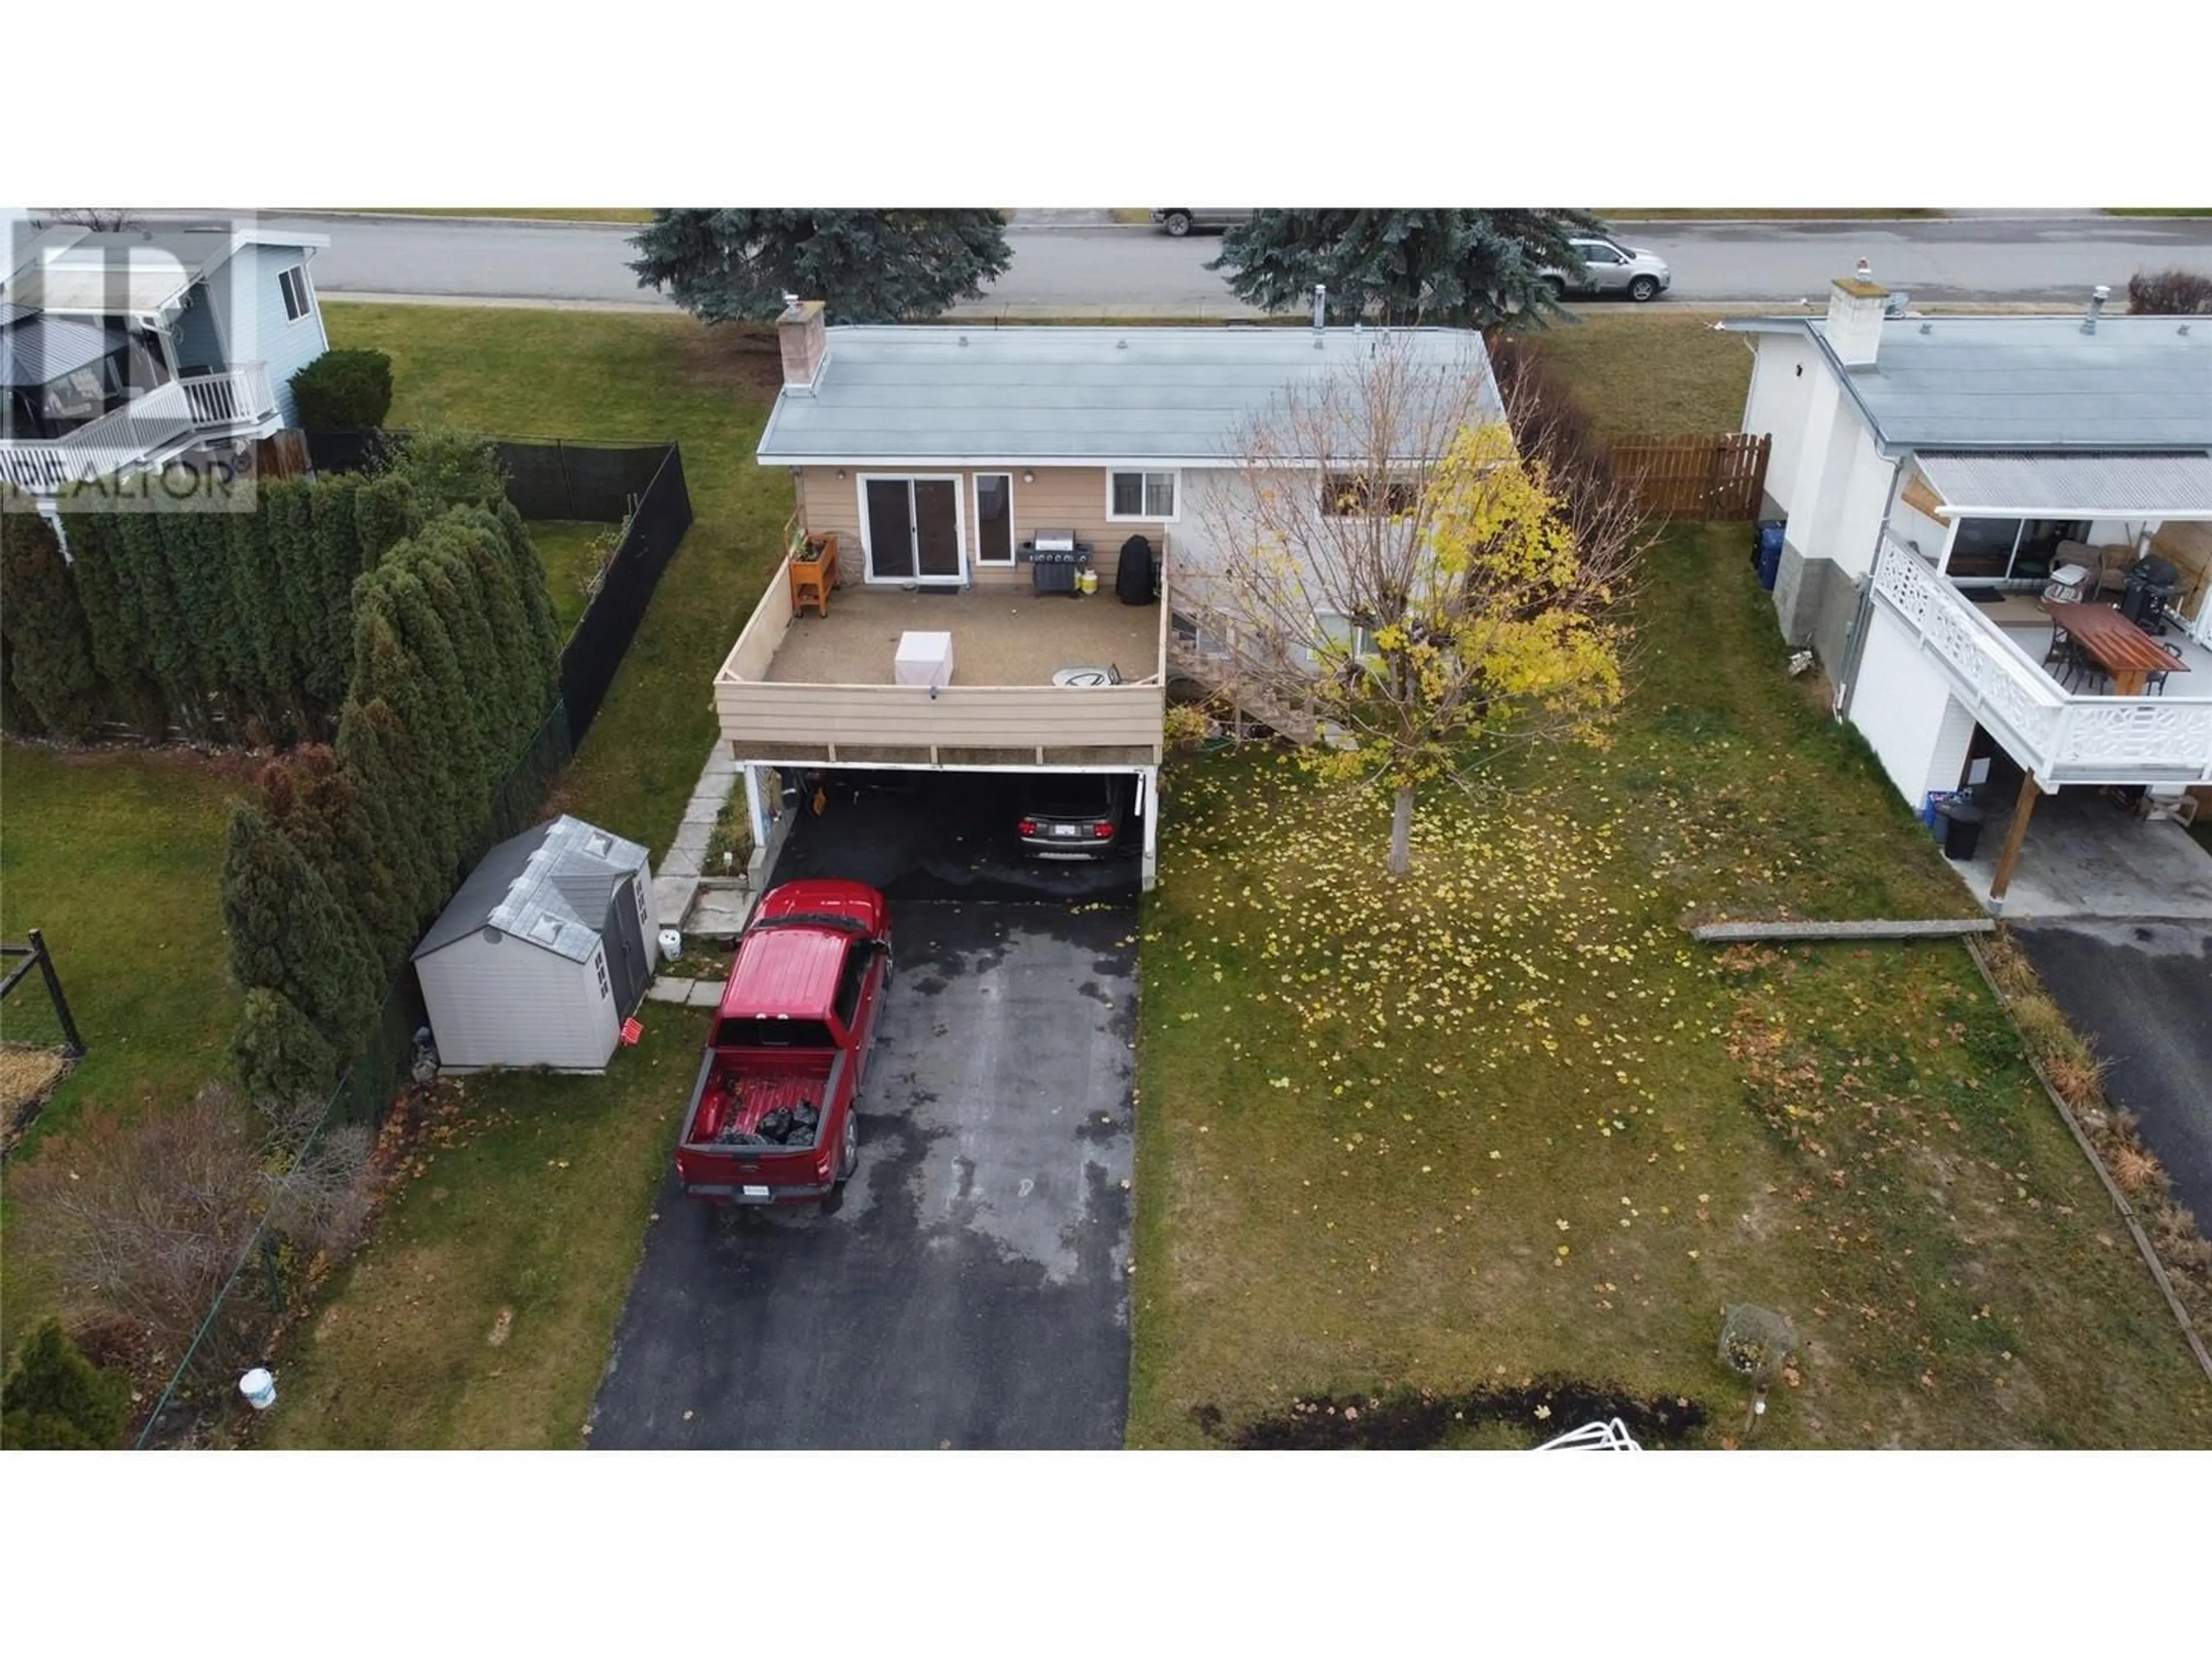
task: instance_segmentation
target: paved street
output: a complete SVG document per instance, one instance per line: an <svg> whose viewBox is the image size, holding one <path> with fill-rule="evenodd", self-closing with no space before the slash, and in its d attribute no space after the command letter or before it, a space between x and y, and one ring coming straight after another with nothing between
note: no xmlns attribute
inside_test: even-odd
<svg viewBox="0 0 2212 1659"><path fill-rule="evenodd" d="M2072 302L2100 282L2120 291L2136 269L2179 264L2212 273L2212 220L2144 220L2039 216L1891 222L1621 222L1623 240L1661 252L1674 270L1674 301L1786 303L1824 295L1828 280L1866 257L1880 281L1929 301ZM276 220L331 235L332 246L314 266L323 291L659 306L666 302L635 285L625 228L309 216ZM1179 241L1146 228L1016 229L1013 264L984 301L958 314L1234 316L1244 313L1204 264L1218 252L1218 237L1199 234Z"/></svg>

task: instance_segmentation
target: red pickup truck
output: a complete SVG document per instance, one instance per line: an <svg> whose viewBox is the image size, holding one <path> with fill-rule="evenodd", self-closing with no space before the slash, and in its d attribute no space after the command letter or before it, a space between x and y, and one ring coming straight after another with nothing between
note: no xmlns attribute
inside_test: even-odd
<svg viewBox="0 0 2212 1659"><path fill-rule="evenodd" d="M856 882L817 879L788 883L767 895L738 948L684 1123L675 1158L679 1181L687 1194L716 1203L742 1205L794 1203L825 1198L854 1172L859 1135L854 1103L864 1076L883 997L893 973L889 907L880 892Z"/></svg>

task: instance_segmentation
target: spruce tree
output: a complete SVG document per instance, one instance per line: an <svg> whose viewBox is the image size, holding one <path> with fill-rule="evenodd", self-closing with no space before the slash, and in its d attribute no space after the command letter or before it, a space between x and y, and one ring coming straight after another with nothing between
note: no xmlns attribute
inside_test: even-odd
<svg viewBox="0 0 2212 1659"><path fill-rule="evenodd" d="M312 530L309 589L303 600L310 613L313 651L307 666L306 689L309 696L325 707L336 706L343 697L350 668L350 624L353 585L364 566L356 514L357 479L343 476L318 481L308 495Z"/></svg>
<svg viewBox="0 0 2212 1659"><path fill-rule="evenodd" d="M502 502L493 511L509 571L529 617L543 692L543 707L549 707L558 688L560 660L564 642L548 587L544 562L536 551L520 513L511 503Z"/></svg>
<svg viewBox="0 0 2212 1659"><path fill-rule="evenodd" d="M82 738L93 728L100 714L99 677L92 654L88 627L72 573L52 523L20 501L0 501L0 632L8 641L10 686L45 728L70 738Z"/></svg>
<svg viewBox="0 0 2212 1659"><path fill-rule="evenodd" d="M975 300L1012 263L1002 214L988 210L663 209L631 240L641 256L630 264L642 286L661 289L705 323L772 319L783 310L786 293L826 301L830 318L842 324L928 321L957 301Z"/></svg>
<svg viewBox="0 0 2212 1659"><path fill-rule="evenodd" d="M450 866L439 861L413 743L388 702L380 697L363 702L348 701L339 718L335 750L356 793L356 806L369 848L370 878L356 889L381 967L395 972L405 951L444 900Z"/></svg>
<svg viewBox="0 0 2212 1659"><path fill-rule="evenodd" d="M1313 287L1326 284L1329 312L1340 319L1401 325L1421 324L1474 329L1541 323L1565 314L1540 271L1581 268L1571 237L1604 233L1602 222L1581 210L1265 210L1224 234L1219 255L1207 268L1225 270L1230 289L1240 298L1268 312L1300 312L1310 306Z"/></svg>
<svg viewBox="0 0 2212 1659"><path fill-rule="evenodd" d="M82 1354L57 1319L47 1319L34 1328L16 1355L0 1390L0 1446L18 1450L106 1450L118 1448L129 1419L130 1385L126 1377L96 1368Z"/></svg>

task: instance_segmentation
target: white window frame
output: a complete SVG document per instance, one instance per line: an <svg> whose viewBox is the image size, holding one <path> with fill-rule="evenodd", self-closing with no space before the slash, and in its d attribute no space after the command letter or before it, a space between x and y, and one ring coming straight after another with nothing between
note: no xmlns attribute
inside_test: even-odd
<svg viewBox="0 0 2212 1659"><path fill-rule="evenodd" d="M967 507L968 493L962 473L866 472L855 474L855 498L863 550L863 580L866 584L902 586L908 585L954 586L967 585L971 573ZM874 569L872 527L867 503L867 485L876 481L904 483L945 482L952 484L956 516L956 546L962 566L957 574L949 576L912 574L878 575Z"/></svg>
<svg viewBox="0 0 2212 1659"><path fill-rule="evenodd" d="M1105 519L1109 523L1149 523L1172 524L1180 522L1180 513L1183 497L1180 469L1132 466L1128 467L1109 467L1104 470L1105 492ZM1115 481L1120 476L1139 475L1147 480L1154 477L1168 477L1173 499L1171 511L1164 515L1140 512L1133 514L1118 514L1114 510ZM1140 499L1148 493L1148 484L1140 487Z"/></svg>
<svg viewBox="0 0 2212 1659"><path fill-rule="evenodd" d="M974 556L978 568L1012 568L1017 563L1019 541L1014 492L1015 475L1011 470L984 470L970 474L975 533ZM984 519L980 493L981 481L987 477L1005 478L1006 489L1007 553L1004 559L986 556L981 544L981 527Z"/></svg>
<svg viewBox="0 0 2212 1659"><path fill-rule="evenodd" d="M1364 663L1377 659L1380 654L1374 644L1374 629L1353 622L1343 614L1328 610L1315 610L1313 616L1316 630L1333 643L1336 641L1336 632L1330 624L1338 623L1346 637L1344 641L1352 660Z"/></svg>
<svg viewBox="0 0 2212 1659"><path fill-rule="evenodd" d="M287 314L287 325L305 320L313 314L314 307L313 295L307 280L306 263L302 261L277 273L280 293ZM286 278L295 279L301 308L295 315L292 311L293 295Z"/></svg>

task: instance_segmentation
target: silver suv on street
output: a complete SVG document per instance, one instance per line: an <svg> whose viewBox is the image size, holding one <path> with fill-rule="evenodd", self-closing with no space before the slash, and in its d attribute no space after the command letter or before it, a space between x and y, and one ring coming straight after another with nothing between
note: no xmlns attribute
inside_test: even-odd
<svg viewBox="0 0 2212 1659"><path fill-rule="evenodd" d="M1571 294L1625 294L1632 301L1644 302L1655 298L1671 285L1671 272L1663 260L1651 250L1628 247L1605 238L1576 237L1570 242L1585 263L1585 275L1579 282L1562 269L1548 268L1539 273L1561 299Z"/></svg>

